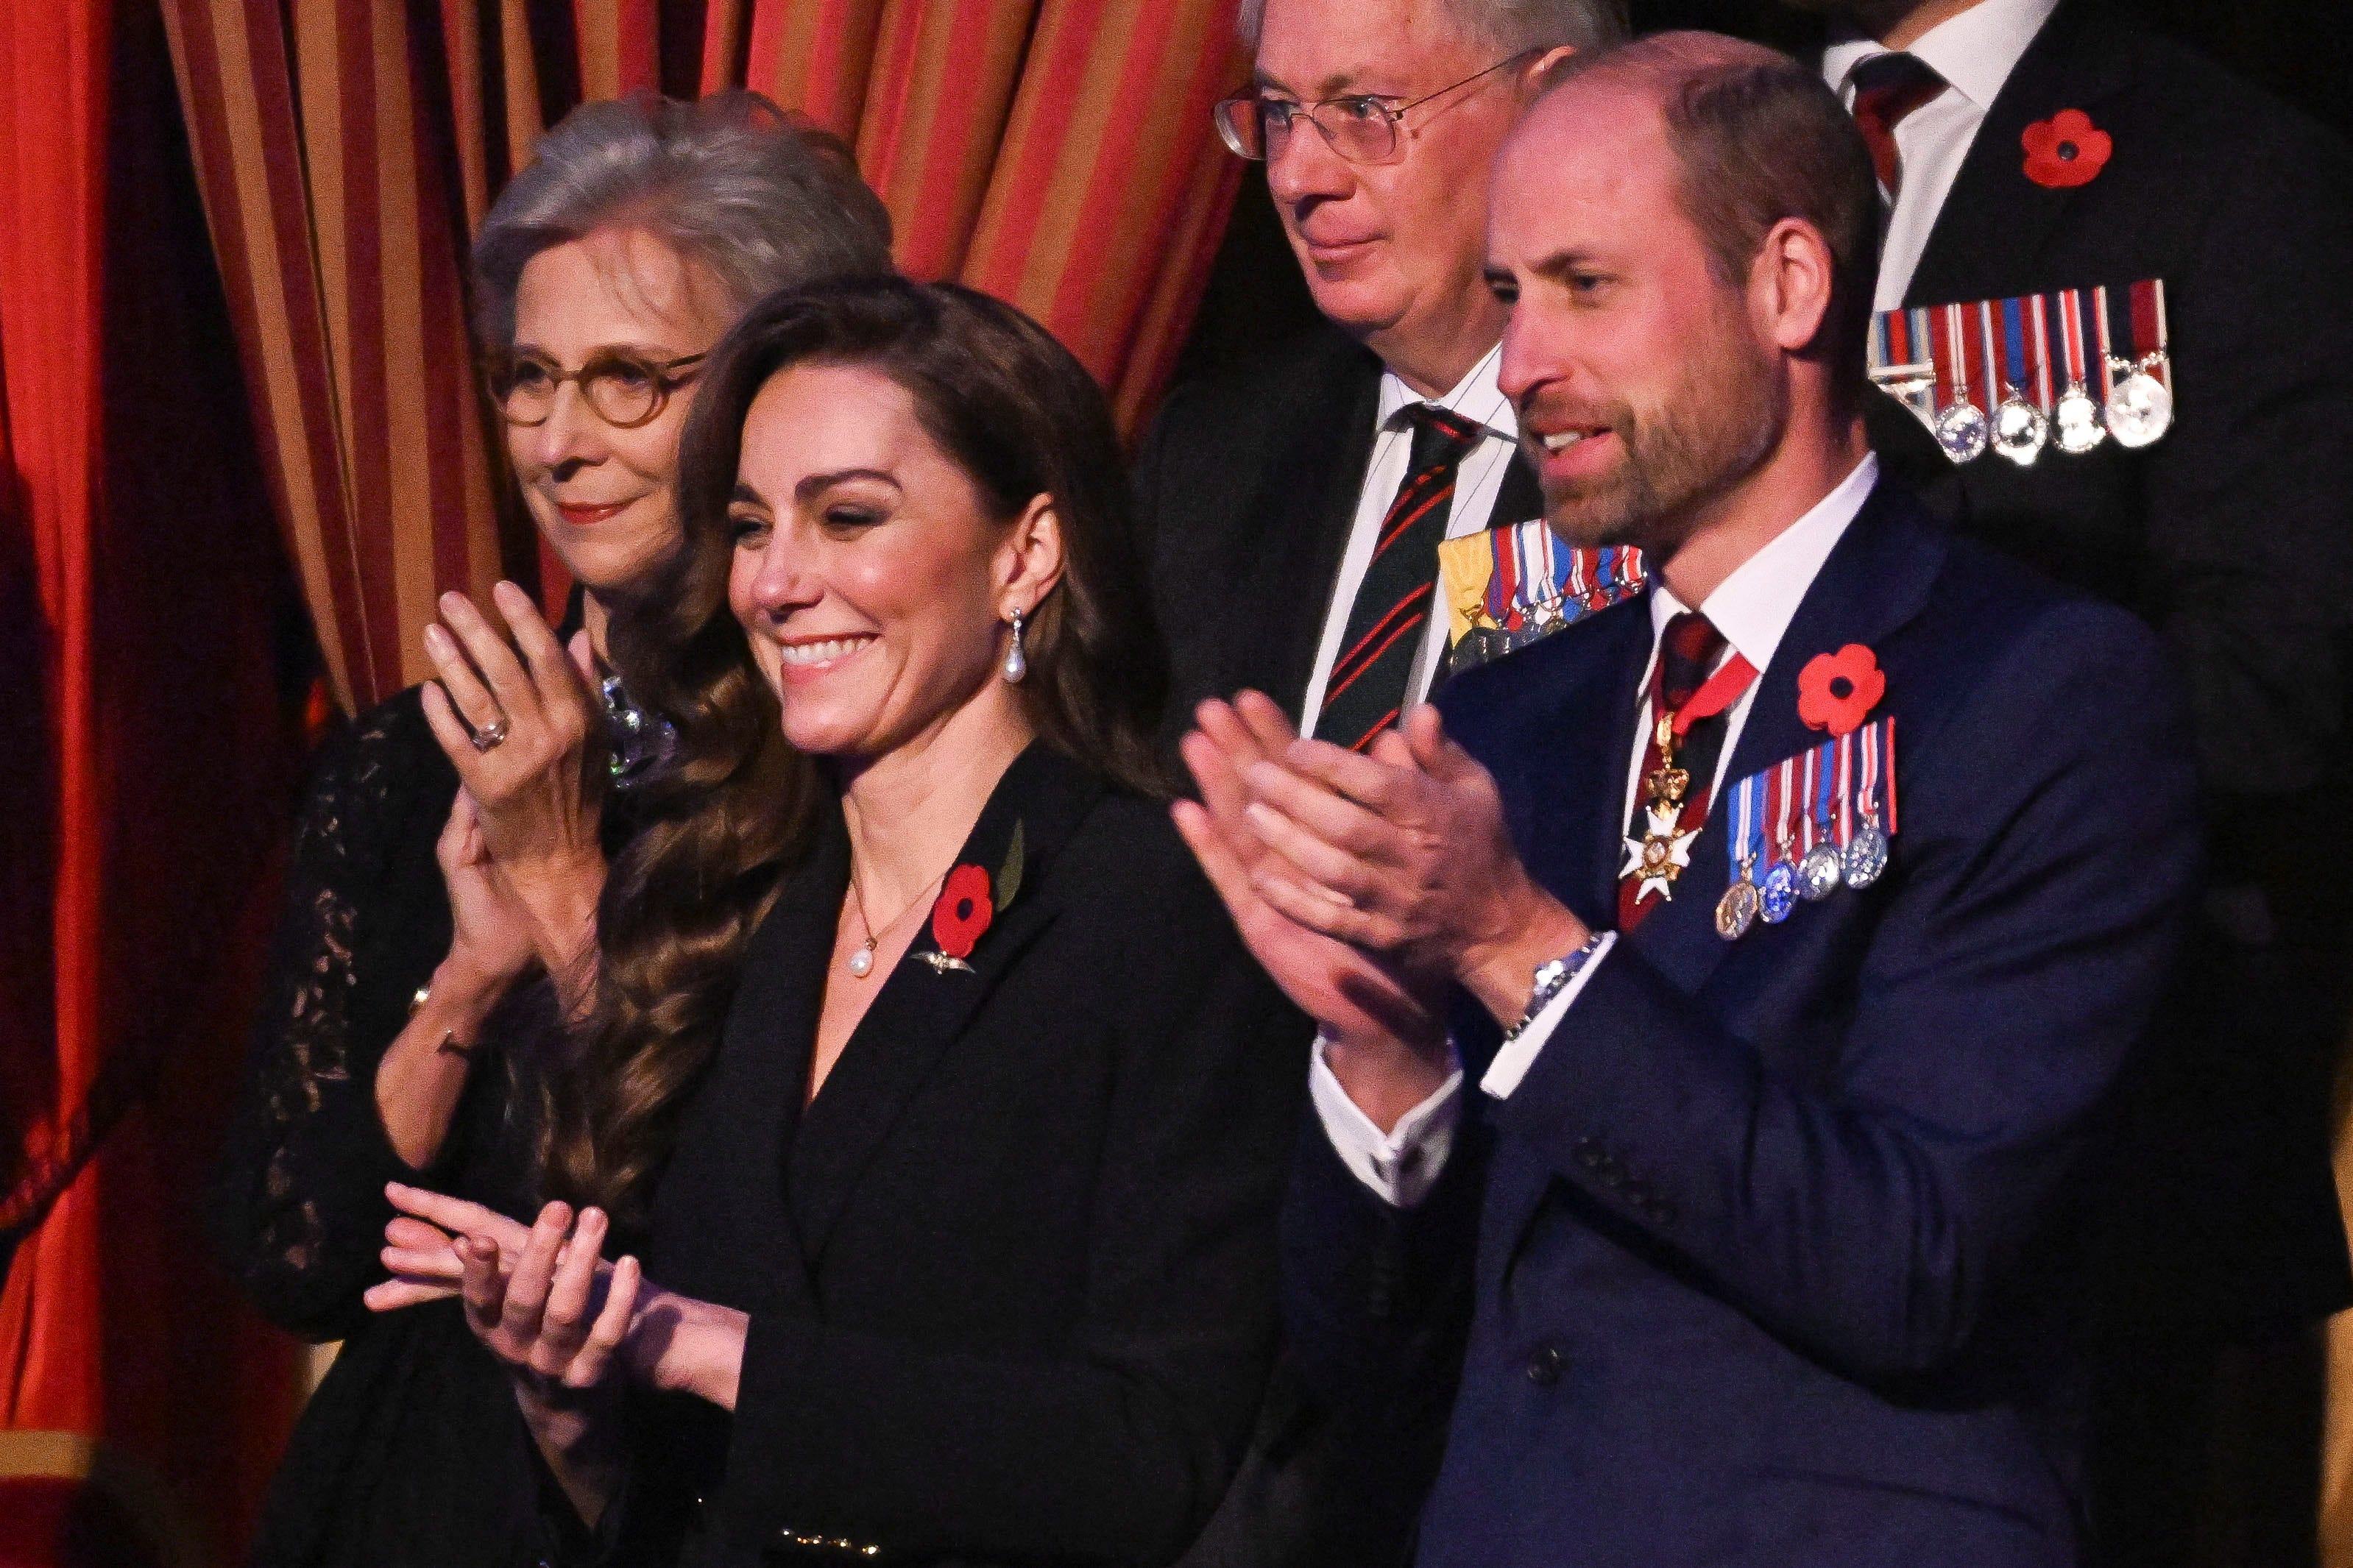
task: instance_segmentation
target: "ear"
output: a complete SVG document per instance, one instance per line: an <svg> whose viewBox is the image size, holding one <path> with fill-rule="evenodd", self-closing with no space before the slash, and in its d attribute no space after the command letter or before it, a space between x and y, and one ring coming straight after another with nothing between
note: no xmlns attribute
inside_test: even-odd
<svg viewBox="0 0 2353 1568"><path fill-rule="evenodd" d="M1572 46L1559 46L1544 51L1532 60L1517 77L1516 89L1521 104L1525 107L1546 91L1553 83L1555 72L1565 66L1577 52Z"/></svg>
<svg viewBox="0 0 2353 1568"><path fill-rule="evenodd" d="M1828 242L1817 226L1800 218L1783 218L1767 232L1752 269L1749 291L1750 312L1761 334L1786 353L1799 355L1817 347L1830 314L1835 286L1835 263Z"/></svg>
<svg viewBox="0 0 2353 1568"><path fill-rule="evenodd" d="M1064 564L1064 548L1058 512L1050 494L1035 497L1009 529L997 555L998 606L1001 614L1018 609L1026 616L1030 616L1059 582Z"/></svg>

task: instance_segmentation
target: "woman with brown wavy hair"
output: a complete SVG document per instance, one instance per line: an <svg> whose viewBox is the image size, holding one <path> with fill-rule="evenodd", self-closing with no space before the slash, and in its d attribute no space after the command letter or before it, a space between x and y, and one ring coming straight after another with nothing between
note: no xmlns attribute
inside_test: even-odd
<svg viewBox="0 0 2353 1568"><path fill-rule="evenodd" d="M519 1403L584 1539L630 1560L752 1563L778 1549L965 1563L1169 1562L1200 1528L1232 1474L1275 1340L1275 1217L1298 1114L1307 1031L1252 963L1166 816L1149 742L1164 674L1130 549L1123 467L1103 396L1071 355L1018 311L965 289L894 282L824 286L765 300L716 350L683 444L680 500L689 542L666 585L614 625L613 649L632 688L677 721L680 747L602 902L598 1005L545 1150L549 1204L529 1233L461 1203L401 1189L400 1206L458 1237L400 1256L414 1279L458 1277L475 1332L516 1371ZM645 1249L607 1268L598 1258L616 1230Z"/></svg>

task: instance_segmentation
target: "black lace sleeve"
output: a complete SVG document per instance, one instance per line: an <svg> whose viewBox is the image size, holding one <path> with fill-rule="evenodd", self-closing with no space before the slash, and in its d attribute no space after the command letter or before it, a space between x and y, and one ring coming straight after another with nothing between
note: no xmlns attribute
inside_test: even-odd
<svg viewBox="0 0 2353 1568"><path fill-rule="evenodd" d="M375 1104L374 1077L380 1058L406 1024L410 998L430 977L451 941L451 917L433 849L457 790L457 776L433 739L413 689L369 712L329 747L309 791L287 872L287 891L235 1118L208 1206L216 1246L258 1307L279 1324L309 1338L340 1338L366 1315L360 1292L383 1276L377 1256L390 1209L382 1191L387 1179L430 1181L455 1154L447 1145L433 1172L413 1172L390 1147Z"/></svg>

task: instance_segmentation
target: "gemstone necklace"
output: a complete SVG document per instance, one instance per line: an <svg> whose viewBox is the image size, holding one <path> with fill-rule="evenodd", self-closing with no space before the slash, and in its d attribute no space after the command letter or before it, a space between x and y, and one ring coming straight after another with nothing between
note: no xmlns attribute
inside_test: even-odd
<svg viewBox="0 0 2353 1568"><path fill-rule="evenodd" d="M865 935L861 943L845 959L845 966L853 977L863 979L870 975L873 968L875 952L881 936L891 931L931 898L934 889L944 878L944 873L929 883L892 920L878 930L867 916L859 882L854 871L849 879L853 905Z"/></svg>

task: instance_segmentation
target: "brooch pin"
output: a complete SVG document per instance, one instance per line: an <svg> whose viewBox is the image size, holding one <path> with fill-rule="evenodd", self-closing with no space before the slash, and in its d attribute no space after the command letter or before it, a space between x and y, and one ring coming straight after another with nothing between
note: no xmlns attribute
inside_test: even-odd
<svg viewBox="0 0 2353 1568"><path fill-rule="evenodd" d="M1885 693L1886 677L1877 665L1874 652L1862 644L1849 644L1835 654L1820 654L1805 666L1799 676L1799 715L1807 727L1841 737L1859 728Z"/></svg>
<svg viewBox="0 0 2353 1568"><path fill-rule="evenodd" d="M2027 127L2021 138L2025 153L2024 173L2033 182L2047 188L2073 188L2088 184L2099 174L2113 153L2113 140L2107 132L2099 130L2085 112L2071 108Z"/></svg>
<svg viewBox="0 0 2353 1568"><path fill-rule="evenodd" d="M1024 840L1022 825L1017 822L1005 862L995 879L979 865L959 864L948 873L932 914L931 933L938 950L915 954L939 973L974 971L966 961L999 910L1009 907L1018 891L1023 873Z"/></svg>

